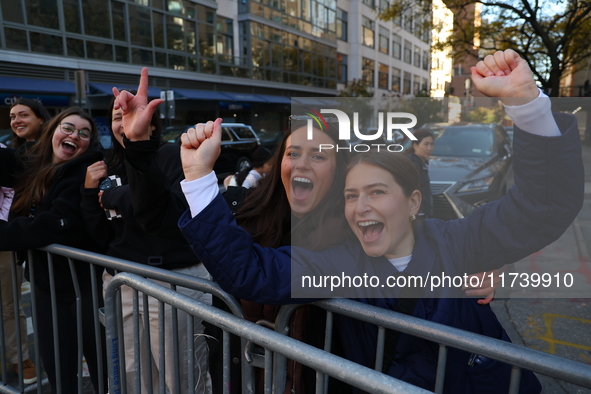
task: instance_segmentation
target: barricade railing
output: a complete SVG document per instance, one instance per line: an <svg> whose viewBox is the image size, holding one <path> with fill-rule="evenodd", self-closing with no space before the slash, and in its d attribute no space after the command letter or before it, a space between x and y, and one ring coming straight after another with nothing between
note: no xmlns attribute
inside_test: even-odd
<svg viewBox="0 0 591 394"><path fill-rule="evenodd" d="M76 331L78 351L77 357L78 373L78 392L83 393L83 367L82 339L84 334L80 319L82 307L80 286L76 273L76 266L83 262L88 263L92 284L91 288L94 322L94 330L99 366L106 364L101 358L104 348L104 335L99 322L102 318L99 304L102 299L102 289L99 288L96 267L109 268L117 272L131 272L143 277L169 284L172 288L183 287L210 294L219 299L230 312L241 318L243 317L242 308L235 298L225 292L214 282L208 280L171 271L70 247L55 244L39 249L48 255L48 263L52 317L53 324L56 376L58 392L61 392L59 353L60 346L58 336L56 308L55 272L53 266L53 255L63 256L67 259L75 294L75 307L77 312ZM39 328L37 323L36 306L35 272L32 265L29 265L29 271L31 294L31 313L33 330L34 360L38 370L38 383L26 387L21 379L16 382L7 371L6 353L2 351L2 380L0 384L0 392L18 393L23 392L42 392L41 375L41 362L39 356ZM230 387L230 362L229 349L230 337L224 332L222 337L223 359L222 387ZM243 387L249 392L254 392L254 369L248 362L240 362ZM99 369L99 393L107 393L107 386L101 383L106 380L106 370ZM16 276L13 275L14 298L18 301L16 291L20 292L20 283L17 283ZM4 335L4 321L0 327L0 342L5 350ZM29 250L28 261L33 261L35 255ZM174 368L178 371L179 365L176 361L174 366L166 366L166 368ZM19 349L19 364L22 365L22 355ZM17 331L20 336L19 324L17 322ZM19 306L17 301L14 308L18 310ZM178 339L174 338L174 343L178 344ZM246 345L243 340L242 349ZM173 307L173 317L176 312ZM13 267L17 267L14 260ZM179 383L177 374L177 388Z"/></svg>
<svg viewBox="0 0 591 394"><path fill-rule="evenodd" d="M121 286L125 285L150 296L218 327L224 331L241 337L265 349L265 376L272 373L271 361L273 353L282 355L353 386L370 393L389 393L402 392L410 394L430 392L342 358L240 318L136 275L128 273L120 273L114 277L108 287L105 295L106 327L108 348L112 352L109 358L109 372L111 393L119 393L122 387L120 376L124 373L116 361L121 357L117 354L119 338L117 319L117 294ZM275 388L265 386L265 393L278 392Z"/></svg>
<svg viewBox="0 0 591 394"><path fill-rule="evenodd" d="M97 322L102 289L98 289L95 266L110 268L119 272L126 272L170 284L172 288L170 295L185 296L175 291L177 286L189 288L211 294L221 300L240 322L240 330L226 330L225 324L217 324L227 318L221 310L213 308L209 312L222 314L212 320L206 320L222 329L223 377L222 392L230 393L230 335L240 336L242 350L240 355L241 383L233 380L232 384L240 384L242 393L254 393L254 366L266 369L264 378L266 392L282 393L285 385L285 360L290 359L300 362L301 354L294 354L290 349L291 344L285 348L278 344L280 351L275 351L277 345L269 346L254 339L259 335L268 339L269 330L262 327L255 329L251 323L244 320L241 305L212 281L82 250L59 245L51 245L40 249L50 255L48 263L52 277L52 254L66 257L75 286L78 317L82 306L80 299L80 290L75 273L75 265L84 262L88 263L93 277L93 312ZM339 314L374 324L379 327L374 373L381 371L386 329L392 329L440 344L439 364L437 374L436 392L442 392L445 375L445 357L448 346L514 365L509 393L518 392L520 369L526 369L584 387L591 388L591 366L516 345L376 307L344 299L335 299L313 303L327 311L327 319L324 350L330 353L333 313ZM271 324L282 340L292 344L297 352L305 344L287 338L289 317L298 305L283 306L276 320ZM6 355L2 352L2 381L0 385L0 392L41 392L41 384L25 386L21 380L9 387ZM31 275L31 297L34 343L35 363L40 366L35 307L35 271ZM317 370L316 393L326 392L327 382L324 374L335 375L324 368L315 368L317 360L311 363L301 362ZM82 393L82 339L80 322L77 322L78 337L78 389ZM248 343L255 343L265 348L264 355L250 354ZM103 339L100 325L94 324L95 336L99 340ZM0 341L4 350L4 321L0 327ZM16 300L21 287L13 286L13 296ZM13 261L12 280L16 284L15 265ZM119 368L120 381L125 382L125 376ZM55 303L55 291L51 290L52 304ZM343 374L337 374L336 378L350 383L348 379L340 379ZM177 308L175 302L169 302L173 311ZM350 384L357 384L368 390L364 383L356 382ZM19 349L19 364L22 365L22 353ZM108 392L106 387L101 386L100 393ZM97 341L97 349L104 345ZM55 348L59 350L59 343L55 341ZM122 349L117 349L117 355L122 354ZM165 367L178 369L178 365ZM124 360L118 364L124 368ZM29 253L29 262L34 256ZM55 287L55 278L50 281ZM120 331L117 338L123 338ZM317 357L324 357L322 352ZM18 311L18 303L14 306Z"/></svg>
<svg viewBox="0 0 591 394"><path fill-rule="evenodd" d="M346 316L378 326L378 334L376 348L375 370L382 371L386 328L394 330L437 343L439 347L438 363L436 375L435 393L443 392L446 365L445 361L448 347L459 349L478 355L504 362L513 366L509 388L509 394L519 393L521 369L527 369L557 379L587 388L591 388L591 365L567 359L522 346L411 316L348 299L331 299L312 303L327 311L325 350L329 351L332 338L333 318L334 313ZM274 324L276 331L287 335L289 330L288 325L292 314L300 305L286 305L280 309ZM274 360L274 380L280 393L285 381L286 357L276 356ZM317 375L316 385L318 394L326 391L326 383L323 375Z"/></svg>

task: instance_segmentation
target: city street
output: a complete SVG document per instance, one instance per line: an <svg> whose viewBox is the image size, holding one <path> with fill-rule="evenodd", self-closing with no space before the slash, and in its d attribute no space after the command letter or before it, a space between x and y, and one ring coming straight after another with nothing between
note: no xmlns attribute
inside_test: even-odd
<svg viewBox="0 0 591 394"><path fill-rule="evenodd" d="M496 299L492 304L493 309L508 332L513 342L535 349L585 363L591 365L591 293L573 298L526 298ZM539 267L560 263L565 271L573 273L575 283L591 284L591 146L583 146L583 157L585 169L585 200L582 210L573 224L560 239L537 254L524 259L523 264L535 264ZM548 378L540 375L545 393L591 393L591 389L585 389Z"/></svg>

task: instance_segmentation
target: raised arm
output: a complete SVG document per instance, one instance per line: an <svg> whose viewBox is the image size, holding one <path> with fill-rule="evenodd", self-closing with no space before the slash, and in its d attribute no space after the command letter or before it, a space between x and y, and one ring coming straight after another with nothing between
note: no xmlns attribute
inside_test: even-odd
<svg viewBox="0 0 591 394"><path fill-rule="evenodd" d="M490 55L471 70L476 87L485 94L500 97L516 125L514 143L514 160L515 184L501 200L486 204L475 211L467 218L437 225L446 227L447 246L468 271L497 268L525 257L541 249L561 236L571 224L582 207L584 187L583 169L579 134L575 116L552 113L550 99L539 92L527 64L512 51L508 50ZM461 240L456 234L462 234Z"/></svg>

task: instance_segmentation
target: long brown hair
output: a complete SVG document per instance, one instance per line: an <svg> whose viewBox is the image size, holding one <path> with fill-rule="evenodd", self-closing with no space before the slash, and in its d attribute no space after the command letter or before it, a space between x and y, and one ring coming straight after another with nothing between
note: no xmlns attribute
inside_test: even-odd
<svg viewBox="0 0 591 394"><path fill-rule="evenodd" d="M280 146L271 159L272 168L269 174L260 180L258 185L247 198L236 216L237 223L248 231L253 237L254 242L267 247L277 247L291 244L293 239L294 246L304 244L309 249L314 249L314 245L310 245L304 238L309 235L309 231L321 229L321 225L330 215L338 215L343 216L343 196L344 172L348 158L347 152L337 152L336 157L336 170L333 183L328 193L316 208L301 219L292 229L291 222L291 208L281 178L281 165L286 148L286 143L290 133L286 133L281 141ZM327 135L337 144L338 131L329 122L328 129L322 131ZM291 132L306 126L307 122L299 120L297 121L291 120ZM317 240L323 238L318 235Z"/></svg>
<svg viewBox="0 0 591 394"><path fill-rule="evenodd" d="M51 117L49 113L42 103L36 100L27 98L18 98L10 107L10 111L14 107L18 105L22 105L28 107L33 113L37 118L42 120L42 124L39 128L38 132L35 139L38 139L42 131L45 130L44 125ZM17 148L26 143L26 139L19 137L13 130L13 138L11 142L11 148Z"/></svg>
<svg viewBox="0 0 591 394"><path fill-rule="evenodd" d="M68 162L53 163L53 150L52 139L54 134L58 129L60 124L64 118L72 115L76 115L88 121L91 126L91 137L88 147L89 151L96 144L97 136L97 129L94 121L91 116L82 109L78 107L70 107L57 115L45 124L39 139L27 153L29 160L27 167L19 180L19 182L15 188L15 200L12 206L12 210L21 214L28 214L32 206L39 203L50 186L58 169Z"/></svg>

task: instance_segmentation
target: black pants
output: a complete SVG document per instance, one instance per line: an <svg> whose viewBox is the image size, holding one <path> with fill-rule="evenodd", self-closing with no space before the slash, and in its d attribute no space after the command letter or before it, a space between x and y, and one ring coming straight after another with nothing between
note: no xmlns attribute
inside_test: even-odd
<svg viewBox="0 0 591 394"><path fill-rule="evenodd" d="M38 324L39 349L42 362L51 386L52 393L57 393L57 369L60 373L62 393L67 394L78 394L77 378L78 364L77 348L76 302L57 301L58 342L60 359L60 367L56 369L53 335L52 312L50 294L36 287L36 309ZM92 295L90 284L86 285L81 284L82 316L82 334L83 354L86 360L94 389L98 394L99 368L103 371L103 386L106 393L108 376L106 358L104 329L101 324L102 366L98 366L93 310ZM99 291L99 306L103 305L102 296Z"/></svg>

